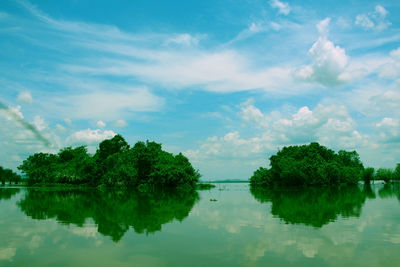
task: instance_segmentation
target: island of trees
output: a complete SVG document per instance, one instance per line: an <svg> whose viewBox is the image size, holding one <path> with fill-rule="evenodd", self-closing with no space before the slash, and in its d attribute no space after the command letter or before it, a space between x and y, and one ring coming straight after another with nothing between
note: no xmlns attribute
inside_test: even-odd
<svg viewBox="0 0 400 267"><path fill-rule="evenodd" d="M58 154L42 153L37 153L28 157L18 168L26 176L27 185L47 184L66 184L96 186L102 185L106 186L129 187L184 187L193 188L198 182L200 175L198 171L194 169L188 159L183 154L174 155L162 150L162 145L154 142L137 142L132 148L121 135L117 135L112 138L101 142L94 156L89 154L85 146L80 146L75 148L69 147L60 150Z"/></svg>
<svg viewBox="0 0 400 267"><path fill-rule="evenodd" d="M383 180L387 182L394 180L400 180L400 164L397 164L396 170L380 168L376 171L372 168L364 168L358 154L355 150L350 152L341 150L336 153L332 150L314 142L307 145L285 147L277 152L277 154L270 157L270 169L261 167L255 171L250 180L251 186L262 186L266 187L273 186L301 186L324 185L356 184L361 180L368 184L371 180Z"/></svg>

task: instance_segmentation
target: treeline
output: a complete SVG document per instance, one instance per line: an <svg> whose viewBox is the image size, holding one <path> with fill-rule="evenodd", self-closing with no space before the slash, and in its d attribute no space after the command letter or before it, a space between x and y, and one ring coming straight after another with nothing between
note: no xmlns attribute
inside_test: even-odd
<svg viewBox="0 0 400 267"><path fill-rule="evenodd" d="M284 185L284 186L323 185L355 184L362 180L368 183L372 180L376 179L388 181L397 179L400 180L400 164L398 164L396 170L386 169L380 169L375 173L374 168L364 168L358 154L355 150L350 152L341 150L336 153L332 150L314 142L307 145L285 147L277 152L277 154L270 157L270 169L261 167L255 171L250 180L251 185L271 186Z"/></svg>
<svg viewBox="0 0 400 267"><path fill-rule="evenodd" d="M29 157L17 168L27 175L27 182L29 185L38 184L69 184L97 186L101 185L110 186L138 187L145 186L170 187L187 186L194 187L198 181L200 176L199 172L193 168L188 159L183 154L174 155L162 150L162 145L154 142L137 142L132 148L121 135L117 135L112 138L101 142L96 152L93 156L88 153L85 146L80 146L75 148L69 147L60 150L57 154L41 153L37 153Z"/></svg>
<svg viewBox="0 0 400 267"><path fill-rule="evenodd" d="M7 183L12 184L12 183L17 184L19 184L22 180L21 176L14 172L10 169L4 168L1 166L0 167L0 182L3 186L4 185Z"/></svg>
<svg viewBox="0 0 400 267"><path fill-rule="evenodd" d="M372 177L375 180L383 180L388 183L389 182L395 180L400 180L400 163L398 163L395 169L385 168L379 168L376 172Z"/></svg>

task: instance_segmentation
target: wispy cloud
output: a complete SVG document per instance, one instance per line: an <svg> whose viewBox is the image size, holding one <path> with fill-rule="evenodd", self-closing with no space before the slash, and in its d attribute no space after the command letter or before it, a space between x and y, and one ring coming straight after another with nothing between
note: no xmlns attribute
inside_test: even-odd
<svg viewBox="0 0 400 267"><path fill-rule="evenodd" d="M195 47L204 35L177 34L161 35L155 34L135 35L122 32L116 27L61 20L57 20L45 14L28 2L22 1L21 4L35 17L42 21L45 25L59 31L60 38L69 44L90 51L96 51L95 56L91 57L89 52L83 60L76 60L58 65L61 71L67 71L75 75L94 76L99 79L103 76L132 77L148 84L167 86L171 88L181 88L192 87L218 92L232 92L259 89L267 91L278 92L285 87L284 94L289 93L288 88L296 89L296 84L291 82L291 70L285 66L261 67L257 66L248 58L235 49L229 48L218 50L206 50ZM184 51L179 47L165 47L165 44L173 44L181 44L187 47ZM252 31L256 31L255 27L251 27ZM273 28L277 28L277 24L274 24Z"/></svg>
<svg viewBox="0 0 400 267"><path fill-rule="evenodd" d="M287 15L289 14L291 10L289 4L285 2L282 2L278 0L271 0L270 3L271 7L276 8L278 9L280 14Z"/></svg>
<svg viewBox="0 0 400 267"><path fill-rule="evenodd" d="M389 27L392 23L385 19L388 13L388 12L384 7L380 5L376 5L374 11L367 14L360 14L356 16L355 24L365 29L383 30Z"/></svg>
<svg viewBox="0 0 400 267"><path fill-rule="evenodd" d="M71 94L67 96L59 97L50 97L45 105L53 110L53 112L67 116L73 119L104 119L111 120L125 117L131 112L153 112L158 111L164 106L164 99L153 94L145 87L139 88L127 88L123 90L112 91L102 91L98 90L91 92L76 94Z"/></svg>

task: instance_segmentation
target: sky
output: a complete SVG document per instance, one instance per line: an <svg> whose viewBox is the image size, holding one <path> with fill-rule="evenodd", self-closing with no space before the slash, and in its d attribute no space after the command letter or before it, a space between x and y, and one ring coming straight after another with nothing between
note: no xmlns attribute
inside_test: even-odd
<svg viewBox="0 0 400 267"><path fill-rule="evenodd" d="M259 166L268 167L268 158L284 146L317 142L335 150L357 150L365 166L392 168L400 161L400 1L346 1L214 0L192 1L175 0L165 1L146 0L90 1L86 0L52 1L1 0L0 9L0 165L14 169L28 156L37 152L55 153L65 146L86 145L90 153L94 153L99 142L120 133L130 144L147 140L161 142L165 151L185 154L206 180L248 179Z"/></svg>

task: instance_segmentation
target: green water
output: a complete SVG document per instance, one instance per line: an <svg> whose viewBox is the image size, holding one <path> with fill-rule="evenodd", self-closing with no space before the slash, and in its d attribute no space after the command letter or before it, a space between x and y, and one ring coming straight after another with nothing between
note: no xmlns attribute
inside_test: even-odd
<svg viewBox="0 0 400 267"><path fill-rule="evenodd" d="M118 191L101 193L95 190L54 190L18 188L0 188L0 266L198 266L400 266L400 185L385 186L380 184L369 187L351 187L339 190L319 188L298 190L250 190L248 184L217 184L216 188L209 191L187 192L158 192L151 194Z"/></svg>

